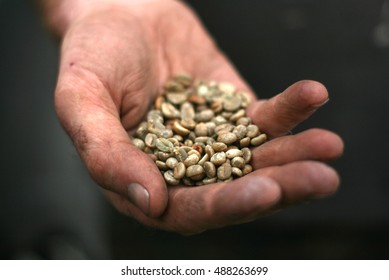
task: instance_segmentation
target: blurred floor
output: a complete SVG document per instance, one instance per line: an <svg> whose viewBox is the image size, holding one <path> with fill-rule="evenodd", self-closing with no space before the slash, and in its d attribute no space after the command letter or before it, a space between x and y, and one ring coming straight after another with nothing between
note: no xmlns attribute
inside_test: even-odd
<svg viewBox="0 0 389 280"><path fill-rule="evenodd" d="M4 258L17 257L31 258L31 251L38 251L38 257L66 256L70 258L169 259L299 259L303 258L326 259L388 259L389 210L388 167L387 163L389 134L387 112L389 101L389 5L381 0L315 1L311 0L241 1L190 1L220 45L260 97L269 98L299 79L312 79L324 82L330 93L330 101L309 120L297 128L295 132L312 127L321 127L335 131L343 137L346 147L344 156L333 164L343 178L339 193L330 198L297 206L249 224L221 229L190 237L148 229L117 213L108 205L89 178L70 143L58 124L52 105L52 94L55 84L58 52L55 45L41 27L31 6L24 1L0 1L1 42L0 49L0 76L3 93L0 97L2 137L0 146L3 157L1 164L2 187L0 191L0 244Z"/></svg>

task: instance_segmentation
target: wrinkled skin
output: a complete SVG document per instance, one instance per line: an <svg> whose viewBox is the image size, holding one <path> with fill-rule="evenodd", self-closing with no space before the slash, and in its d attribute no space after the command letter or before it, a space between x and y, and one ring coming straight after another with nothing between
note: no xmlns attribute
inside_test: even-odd
<svg viewBox="0 0 389 280"><path fill-rule="evenodd" d="M324 163L341 155L343 147L342 140L334 133L320 129L311 129L295 135L287 135L288 131L307 118L328 100L328 92L322 84L312 81L297 82L281 93L268 100L255 100L248 110L248 114L261 130L271 136L272 140L253 150L253 173L229 183L220 183L198 187L167 187L159 171L151 159L132 145L126 131L135 129L145 115L166 80L177 72L191 73L194 77L208 80L227 81L239 88L252 92L229 61L219 50L194 13L181 2L161 1L130 2L108 5L95 5L82 13L71 23L63 34L59 77L55 97L55 105L60 121L71 138L94 180L104 189L108 198L118 210L148 226L186 234L198 233L209 229L247 222L300 202L329 195L337 190L340 178L333 169ZM138 183L146 188L149 200L144 203L128 198L128 187L130 183Z"/></svg>

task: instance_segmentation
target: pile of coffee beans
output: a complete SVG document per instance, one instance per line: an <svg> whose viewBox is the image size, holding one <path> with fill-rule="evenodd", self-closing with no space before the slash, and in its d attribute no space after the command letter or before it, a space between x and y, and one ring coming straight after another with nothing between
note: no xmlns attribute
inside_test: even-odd
<svg viewBox="0 0 389 280"><path fill-rule="evenodd" d="M262 145L267 139L267 135L260 132L259 128L251 122L250 118L246 116L246 108L249 104L251 99L246 92L235 89L231 84L214 82L194 81L188 74L179 74L166 82L163 93L156 100L152 109L148 112L147 120L141 123L132 139L132 143L151 157L155 162L168 185L186 185L191 186L230 181L250 173L253 169L250 163L252 155L250 147Z"/></svg>

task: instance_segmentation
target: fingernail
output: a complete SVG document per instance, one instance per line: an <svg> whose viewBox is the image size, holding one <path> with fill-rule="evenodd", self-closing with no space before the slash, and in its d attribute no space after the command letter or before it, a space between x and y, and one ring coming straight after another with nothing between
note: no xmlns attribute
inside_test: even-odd
<svg viewBox="0 0 389 280"><path fill-rule="evenodd" d="M138 207L144 214L148 215L149 211L149 194L147 190L141 185L137 183L132 183L128 185L128 197L129 201Z"/></svg>
<svg viewBox="0 0 389 280"><path fill-rule="evenodd" d="M328 97L327 99L320 103L314 105L314 108L318 108L324 105L328 102L329 102L330 99Z"/></svg>

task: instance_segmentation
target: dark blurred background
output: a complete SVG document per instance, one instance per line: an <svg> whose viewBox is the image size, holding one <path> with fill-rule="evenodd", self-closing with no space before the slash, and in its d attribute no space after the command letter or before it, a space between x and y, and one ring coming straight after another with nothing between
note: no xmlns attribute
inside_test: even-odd
<svg viewBox="0 0 389 280"><path fill-rule="evenodd" d="M57 121L53 107L53 91L55 86L58 62L58 47L43 27L31 1L0 0L0 108L1 140L0 237L0 258L7 259L253 259L389 259L389 182L388 158L389 130L387 113L389 108L389 0L326 0L275 0L271 1L231 0L188 1L194 8L218 43L260 97L268 98L280 92L294 82L303 79L315 79L326 85L330 94L330 102L310 119L295 130L317 127L333 130L342 136L345 142L345 156L332 164L340 174L343 182L336 196L296 206L282 212L245 225L233 226L188 237L146 228L134 221L117 213L106 201L85 170L70 142Z"/></svg>

